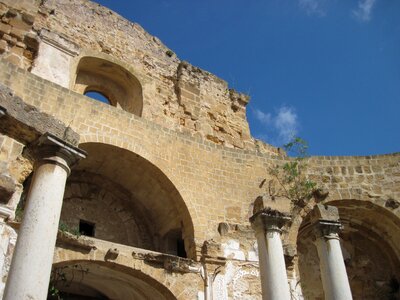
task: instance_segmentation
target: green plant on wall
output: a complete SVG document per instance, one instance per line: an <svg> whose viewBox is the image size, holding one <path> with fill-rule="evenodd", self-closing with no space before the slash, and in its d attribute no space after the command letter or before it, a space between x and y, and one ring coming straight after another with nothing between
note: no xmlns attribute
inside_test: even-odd
<svg viewBox="0 0 400 300"><path fill-rule="evenodd" d="M58 230L62 232L63 233L69 233L78 237L81 235L79 228L75 227L72 227L65 223L61 221L60 220Z"/></svg>
<svg viewBox="0 0 400 300"><path fill-rule="evenodd" d="M22 220L23 215L24 211L24 205L23 201L20 201L17 206L15 210L15 221L17 222L21 222Z"/></svg>
<svg viewBox="0 0 400 300"><path fill-rule="evenodd" d="M71 286L74 282L80 284L83 280L85 276L89 273L89 269L84 267L80 264L76 264L72 265L56 267L52 268L51 275L48 289L48 293L47 300L58 300L69 299L68 294L66 295L59 290L59 288L62 290Z"/></svg>
<svg viewBox="0 0 400 300"><path fill-rule="evenodd" d="M287 161L269 168L268 172L271 178L268 184L268 193L272 200L283 197L289 199L294 205L303 206L320 190L315 182L309 179L306 174L307 165L306 161L308 157L308 143L299 137L294 137L291 141L283 146L284 150L292 157Z"/></svg>

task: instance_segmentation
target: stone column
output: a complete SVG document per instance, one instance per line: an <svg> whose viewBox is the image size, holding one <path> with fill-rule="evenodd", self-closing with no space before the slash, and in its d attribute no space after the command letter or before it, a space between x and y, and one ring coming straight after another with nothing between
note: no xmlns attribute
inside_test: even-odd
<svg viewBox="0 0 400 300"><path fill-rule="evenodd" d="M3 300L28 299L46 300L58 228L59 220L67 176L70 172L70 166L79 159L85 157L84 151L80 150L49 134L45 134L41 137L33 150L36 157L35 166L31 185L28 194L24 214L11 264Z"/></svg>
<svg viewBox="0 0 400 300"><path fill-rule="evenodd" d="M259 256L259 264L262 288L262 296L263 300L290 300L290 293L286 270L283 250L281 238L281 229L283 226L290 218L283 214L275 210L269 209L263 209L251 216L250 221L254 230L257 239Z"/></svg>
<svg viewBox="0 0 400 300"><path fill-rule="evenodd" d="M325 297L326 300L352 300L352 295L346 271L338 234L341 228L338 211L336 207L317 204L312 213L312 221L314 224L314 230L316 237L315 245L316 245L320 261L320 268Z"/></svg>

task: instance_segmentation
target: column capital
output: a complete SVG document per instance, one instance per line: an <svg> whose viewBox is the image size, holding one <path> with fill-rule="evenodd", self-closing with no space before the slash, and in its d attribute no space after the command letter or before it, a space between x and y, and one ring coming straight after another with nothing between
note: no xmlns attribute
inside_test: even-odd
<svg viewBox="0 0 400 300"><path fill-rule="evenodd" d="M265 233L265 232L276 231L280 233L283 226L291 219L289 215L270 208L265 208L260 210L253 215L249 220L252 226L256 233L261 231Z"/></svg>
<svg viewBox="0 0 400 300"><path fill-rule="evenodd" d="M86 157L87 153L83 150L49 133L45 133L32 145L31 149L33 154L39 164L46 163L52 163L56 164L60 166L66 170L68 175L70 172L70 167L77 163L81 159Z"/></svg>
<svg viewBox="0 0 400 300"><path fill-rule="evenodd" d="M342 228L342 226L340 222L335 222L320 220L314 224L313 230L316 237L316 238L320 238L322 237L326 239L339 239L338 235Z"/></svg>
<svg viewBox="0 0 400 300"><path fill-rule="evenodd" d="M322 237L327 238L334 238L338 239L338 234L342 228L342 226L339 220L339 215L338 208L333 206L325 205L321 204L317 204L311 213L311 222L313 225L313 230L316 237L318 238Z"/></svg>

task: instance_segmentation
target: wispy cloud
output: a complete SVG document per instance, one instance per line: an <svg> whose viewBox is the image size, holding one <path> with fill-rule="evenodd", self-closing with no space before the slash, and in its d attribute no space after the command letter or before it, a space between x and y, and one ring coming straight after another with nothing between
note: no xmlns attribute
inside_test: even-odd
<svg viewBox="0 0 400 300"><path fill-rule="evenodd" d="M270 124L272 120L272 115L269 113L265 113L258 109L254 109L254 114L256 119L260 122L265 125L270 125Z"/></svg>
<svg viewBox="0 0 400 300"><path fill-rule="evenodd" d="M266 140L268 142L279 146L288 142L298 133L299 124L297 115L294 108L286 106L281 106L274 114L270 113L266 113L256 108L253 111L255 117L261 124L265 126L264 129L265 131L257 136L262 139Z"/></svg>
<svg viewBox="0 0 400 300"><path fill-rule="evenodd" d="M284 142L288 142L293 136L297 134L298 128L298 120L297 115L294 111L294 109L287 107L281 107L279 110L277 115L274 121L274 124L277 129L279 133L279 138Z"/></svg>
<svg viewBox="0 0 400 300"><path fill-rule="evenodd" d="M304 10L308 15L316 15L320 17L322 17L326 15L326 0L298 0L300 8Z"/></svg>
<svg viewBox="0 0 400 300"><path fill-rule="evenodd" d="M376 2L376 0L359 0L357 9L356 9L352 11L352 15L359 20L363 22L367 22L370 21L373 8Z"/></svg>

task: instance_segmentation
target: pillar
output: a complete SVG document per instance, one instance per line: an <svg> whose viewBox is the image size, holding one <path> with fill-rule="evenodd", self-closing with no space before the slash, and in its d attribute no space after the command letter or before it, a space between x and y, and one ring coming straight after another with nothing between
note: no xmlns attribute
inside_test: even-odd
<svg viewBox="0 0 400 300"><path fill-rule="evenodd" d="M58 228L66 180L70 172L70 166L78 160L85 157L84 152L49 134L45 134L39 140L33 151L36 159L32 181L28 194L24 214L11 264L3 300L27 299L38 300L45 300L47 295Z"/></svg>
<svg viewBox="0 0 400 300"><path fill-rule="evenodd" d="M259 264L262 289L262 300L290 300L290 293L286 270L283 250L281 238L281 229L283 226L290 218L283 214L275 210L267 209L263 209L253 215L250 219L253 228L257 239L259 256Z"/></svg>
<svg viewBox="0 0 400 300"><path fill-rule="evenodd" d="M352 296L343 257L338 233L342 229L339 220L338 208L331 206L325 206L319 203L314 209L312 213L313 223L316 240L315 242L317 249L320 262L320 269L323 287L326 300L351 300Z"/></svg>

